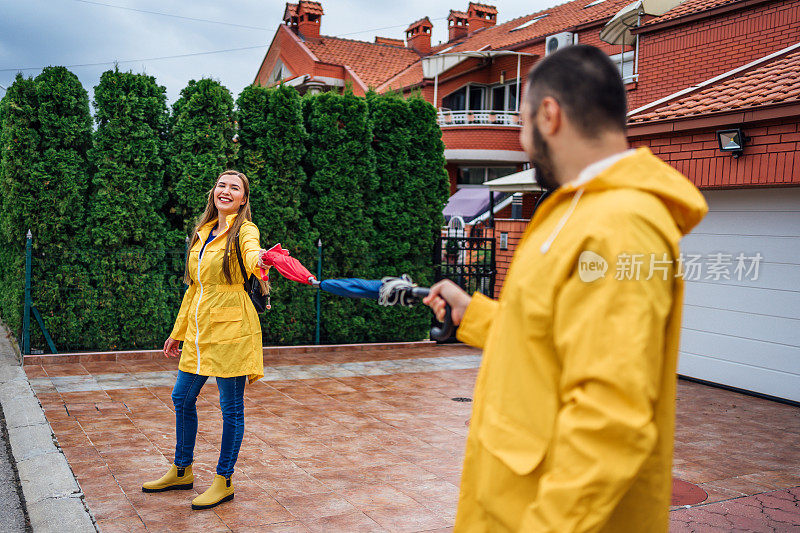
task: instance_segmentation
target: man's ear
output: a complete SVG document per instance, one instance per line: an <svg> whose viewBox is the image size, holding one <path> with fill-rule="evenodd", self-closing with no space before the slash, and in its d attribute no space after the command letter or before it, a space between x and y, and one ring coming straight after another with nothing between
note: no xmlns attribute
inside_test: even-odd
<svg viewBox="0 0 800 533"><path fill-rule="evenodd" d="M537 123L542 134L548 136L552 136L558 133L562 126L563 115L562 110L559 104L553 97L547 96L542 99L537 114Z"/></svg>

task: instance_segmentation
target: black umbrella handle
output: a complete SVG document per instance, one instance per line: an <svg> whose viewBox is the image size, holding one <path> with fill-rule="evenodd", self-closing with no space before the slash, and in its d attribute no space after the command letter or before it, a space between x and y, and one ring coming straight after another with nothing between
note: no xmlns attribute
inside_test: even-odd
<svg viewBox="0 0 800 533"><path fill-rule="evenodd" d="M441 327L436 326L430 329L430 336L432 340L440 342L448 341L453 335L454 329L454 325L452 321L452 313L451 306L446 303L444 321ZM425 297L429 294L430 288L418 287L411 288L411 294L413 297L421 299Z"/></svg>

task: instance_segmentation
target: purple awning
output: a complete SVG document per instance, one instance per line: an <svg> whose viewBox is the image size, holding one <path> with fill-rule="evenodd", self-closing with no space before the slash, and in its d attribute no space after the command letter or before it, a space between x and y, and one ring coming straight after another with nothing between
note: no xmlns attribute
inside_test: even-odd
<svg viewBox="0 0 800 533"><path fill-rule="evenodd" d="M449 198L448 202L443 211L444 218L448 222L452 216L461 216L465 223L469 223L475 218L489 210L489 191L483 187L475 187L473 188L463 188L459 189ZM508 195L504 193L494 192L494 200L495 206L503 198Z"/></svg>

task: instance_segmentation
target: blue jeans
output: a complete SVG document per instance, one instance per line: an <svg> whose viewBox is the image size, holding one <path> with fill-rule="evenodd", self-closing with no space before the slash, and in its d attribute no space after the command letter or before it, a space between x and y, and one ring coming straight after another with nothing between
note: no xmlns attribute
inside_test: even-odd
<svg viewBox="0 0 800 533"><path fill-rule="evenodd" d="M223 430L221 448L216 473L227 478L232 475L242 441L244 429L244 407L243 398L246 376L238 376L229 378L216 378L223 418ZM196 404L197 396L209 377L185 372L179 370L172 396L176 417L176 444L174 464L179 467L185 467L192 464L198 424Z"/></svg>

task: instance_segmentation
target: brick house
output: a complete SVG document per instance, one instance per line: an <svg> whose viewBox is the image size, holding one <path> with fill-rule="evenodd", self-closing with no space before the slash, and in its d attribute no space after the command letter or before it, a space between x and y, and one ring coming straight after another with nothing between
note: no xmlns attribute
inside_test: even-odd
<svg viewBox="0 0 800 533"><path fill-rule="evenodd" d="M689 177L703 192L709 202L710 214L682 244L686 255L716 260L716 271L687 281L680 368L683 375L800 403L800 207L800 0L674 0L672 9L653 16L647 0L632 5L629 0L576 0L499 24L496 7L469 2L466 12L451 10L448 19L449 41L435 45L431 44L431 20L425 16L406 29L406 41L376 37L373 43L323 36L318 32L323 7L313 1L287 5L285 17L256 76L256 84L288 83L304 90L333 90L350 83L357 95L369 90L419 92L439 109L452 193L524 168L526 161L519 143L518 101L524 87L516 82L547 50L579 42L599 46L618 64L626 85L629 102L629 137L633 146L645 146ZM534 195L524 194L522 218L510 219L508 206L495 216L497 293L531 211ZM611 45L599 39L602 28L624 9L639 9L630 45ZM756 279L736 278L737 258L761 256ZM725 139L744 144L737 150ZM719 274L726 261L730 271Z"/></svg>
<svg viewBox="0 0 800 533"><path fill-rule="evenodd" d="M498 10L493 6L469 2L465 12L451 10L448 19L449 42L435 45L431 43L432 23L427 16L408 25L405 41L381 37L368 42L323 35L320 30L324 11L320 3L301 0L297 4L287 3L283 23L279 26L254 80L259 85L285 84L294 86L301 92L339 90L349 83L355 94L361 95L371 88L381 93L392 90L407 94L418 92L439 108L452 195L462 188L478 187L485 181L519 171L527 166L527 159L519 143L518 98L523 87L517 83L518 74L522 79L538 57L545 56L545 38L556 35L560 43L586 42L604 48L631 72L633 47L611 46L599 40L598 31L628 0L579 0L498 25ZM531 193L522 196L522 216L530 216L535 200ZM425 76L428 64L442 58L439 76ZM511 215L510 197L497 206L499 216ZM475 51L474 57L457 55Z"/></svg>

